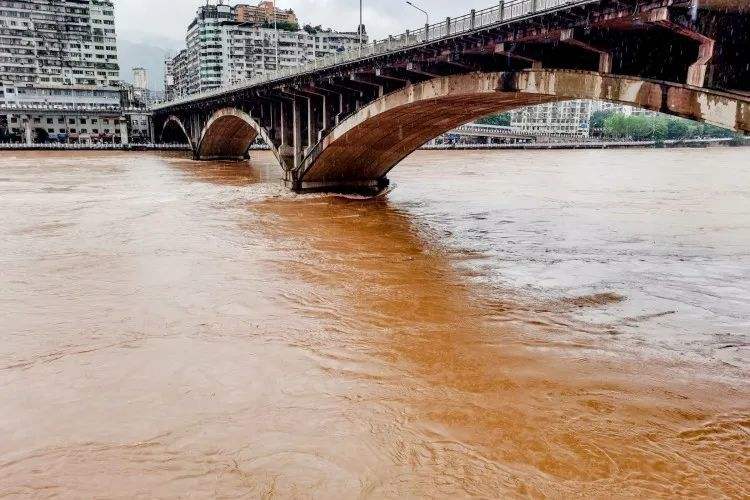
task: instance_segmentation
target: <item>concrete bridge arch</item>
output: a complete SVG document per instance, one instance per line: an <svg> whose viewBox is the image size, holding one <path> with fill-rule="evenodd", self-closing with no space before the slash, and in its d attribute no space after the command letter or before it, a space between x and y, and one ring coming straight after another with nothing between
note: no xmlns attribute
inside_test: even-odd
<svg viewBox="0 0 750 500"><path fill-rule="evenodd" d="M199 143L195 148L196 157L203 160L222 159L244 159L252 143L260 136L271 149L277 158L281 161L278 151L266 130L246 112L236 108L228 107L219 110L212 114L201 131Z"/></svg>
<svg viewBox="0 0 750 500"><path fill-rule="evenodd" d="M435 78L388 94L363 107L336 126L306 154L295 176L294 189L369 189L384 184L387 173L407 156L430 140L461 125L486 115L547 102L583 99L610 101L704 122L734 130L750 132L750 100L738 99L736 95L685 85L586 71L533 69L516 72L468 73Z"/></svg>
<svg viewBox="0 0 750 500"><path fill-rule="evenodd" d="M174 115L170 115L165 121L160 132L159 141L160 143L169 142L177 142L179 139L184 138L186 143L195 148L191 137L181 119Z"/></svg>

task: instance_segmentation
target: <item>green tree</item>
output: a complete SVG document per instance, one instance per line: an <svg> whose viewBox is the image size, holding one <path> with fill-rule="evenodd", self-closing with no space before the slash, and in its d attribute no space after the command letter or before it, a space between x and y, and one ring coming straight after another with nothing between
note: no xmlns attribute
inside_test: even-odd
<svg viewBox="0 0 750 500"><path fill-rule="evenodd" d="M669 139L685 139L702 135L703 124L693 125L690 121L678 118L674 118L661 115L653 116L628 116L618 113L612 115L604 120L605 133L612 137L642 141L663 141ZM727 136L725 131L723 136Z"/></svg>
<svg viewBox="0 0 750 500"><path fill-rule="evenodd" d="M701 124L699 131L699 136L705 138L723 138L732 137L733 133L729 130L719 127L708 124Z"/></svg>
<svg viewBox="0 0 750 500"><path fill-rule="evenodd" d="M668 138L678 140L690 138L693 131L691 126L687 120L673 118L669 120L667 125L668 129Z"/></svg>
<svg viewBox="0 0 750 500"><path fill-rule="evenodd" d="M614 113L604 119L604 128L606 135L616 138L625 138L628 134L628 130L626 121L627 117L620 113Z"/></svg>
<svg viewBox="0 0 750 500"><path fill-rule="evenodd" d="M606 119L616 113L612 110L608 110L606 111L595 111L592 115L590 121L590 126L591 130L599 130L604 129Z"/></svg>
<svg viewBox="0 0 750 500"><path fill-rule="evenodd" d="M323 31L323 29L321 25L313 26L309 24L306 24L303 26L303 30L310 34L315 34L319 32Z"/></svg>
<svg viewBox="0 0 750 500"><path fill-rule="evenodd" d="M277 29L283 31L299 31L300 29L299 24L286 21L278 21L276 24ZM272 29L274 28L274 22L267 22L262 25L262 27Z"/></svg>
<svg viewBox="0 0 750 500"><path fill-rule="evenodd" d="M655 123L647 118L640 116L630 116L625 118L626 126L628 133L627 135L631 138L639 141L651 139L654 135Z"/></svg>

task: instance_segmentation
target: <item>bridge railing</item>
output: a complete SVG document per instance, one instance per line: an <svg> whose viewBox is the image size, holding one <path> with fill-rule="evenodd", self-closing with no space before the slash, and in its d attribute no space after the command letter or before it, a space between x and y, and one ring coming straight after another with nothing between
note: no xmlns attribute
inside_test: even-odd
<svg viewBox="0 0 750 500"><path fill-rule="evenodd" d="M72 104L68 105L52 104L17 104L9 103L0 105L0 112L24 112L33 113L37 112L68 113L103 113L124 114L148 114L151 112L146 108L124 107L116 105L82 105Z"/></svg>
<svg viewBox="0 0 750 500"><path fill-rule="evenodd" d="M381 40L376 40L355 49L319 58L300 66L278 70L264 75L260 75L237 84L183 97L169 102L158 104L153 109L158 109L233 92L262 84L285 79L292 76L329 68L360 59L388 53L469 32L506 22L570 7L591 3L600 0L500 0L495 6L454 18L448 18L444 21Z"/></svg>

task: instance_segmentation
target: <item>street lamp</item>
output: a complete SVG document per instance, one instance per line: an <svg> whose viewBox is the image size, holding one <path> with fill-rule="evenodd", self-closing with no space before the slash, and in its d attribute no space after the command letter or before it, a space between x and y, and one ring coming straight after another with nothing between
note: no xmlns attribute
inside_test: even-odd
<svg viewBox="0 0 750 500"><path fill-rule="evenodd" d="M429 13L425 10L416 5L410 1L407 0L406 3L407 4L419 11L423 13L426 17L426 25L430 25Z"/></svg>

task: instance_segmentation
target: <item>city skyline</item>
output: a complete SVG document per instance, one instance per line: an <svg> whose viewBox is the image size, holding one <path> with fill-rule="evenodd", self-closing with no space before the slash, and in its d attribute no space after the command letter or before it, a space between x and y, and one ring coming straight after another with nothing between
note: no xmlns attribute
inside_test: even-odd
<svg viewBox="0 0 750 500"><path fill-rule="evenodd" d="M342 32L330 30L300 29L292 31L283 28L278 30L266 25L276 19L289 25L297 25L301 22L292 10L277 8L275 17L271 1L266 1L255 6L246 4L230 5L206 5L199 8L187 31L185 47L175 56L165 61L165 90L167 99L205 91L239 82L280 69L293 69L305 63L324 56L355 49L359 43L367 42L367 34L361 37L353 30Z"/></svg>
<svg viewBox="0 0 750 500"><path fill-rule="evenodd" d="M184 1L177 4L171 0L122 0L116 4L116 11L118 32L127 40L137 41L139 37L176 41L184 41L184 33L199 6L205 5L205 1L197 0ZM293 9L303 24L321 25L342 31L356 29L359 19L359 4L357 0L277 0L277 7L284 9ZM364 22L371 37L380 38L422 26L425 20L424 14L409 6L403 0L381 0L377 2L364 0ZM443 0L424 2L421 6L430 12L432 22L436 22L446 17L465 14L473 8L480 9L495 5L491 0L469 0L460 4ZM233 5L240 3L257 3L257 1L246 2L238 1L224 2Z"/></svg>
<svg viewBox="0 0 750 500"><path fill-rule="evenodd" d="M192 0L176 3L169 0L120 0L116 6L116 23L118 32L123 81L132 82L132 68L142 66L148 69L153 90L162 90L164 77L163 62L165 58L174 56L184 47L186 31L198 8L205 4L205 0ZM359 20L359 2L355 0L276 0L277 7L283 9L293 9L302 24L320 25L339 31L356 31ZM425 15L401 0L387 0L379 1L365 0L363 19L370 39L380 39L412 29L421 27L425 21ZM431 22L439 22L447 17L465 14L473 8L482 9L495 4L489 0L470 0L460 5L446 0L431 2L414 2L429 12ZM232 5L243 3L257 4L259 0L246 1L235 0L224 3Z"/></svg>

